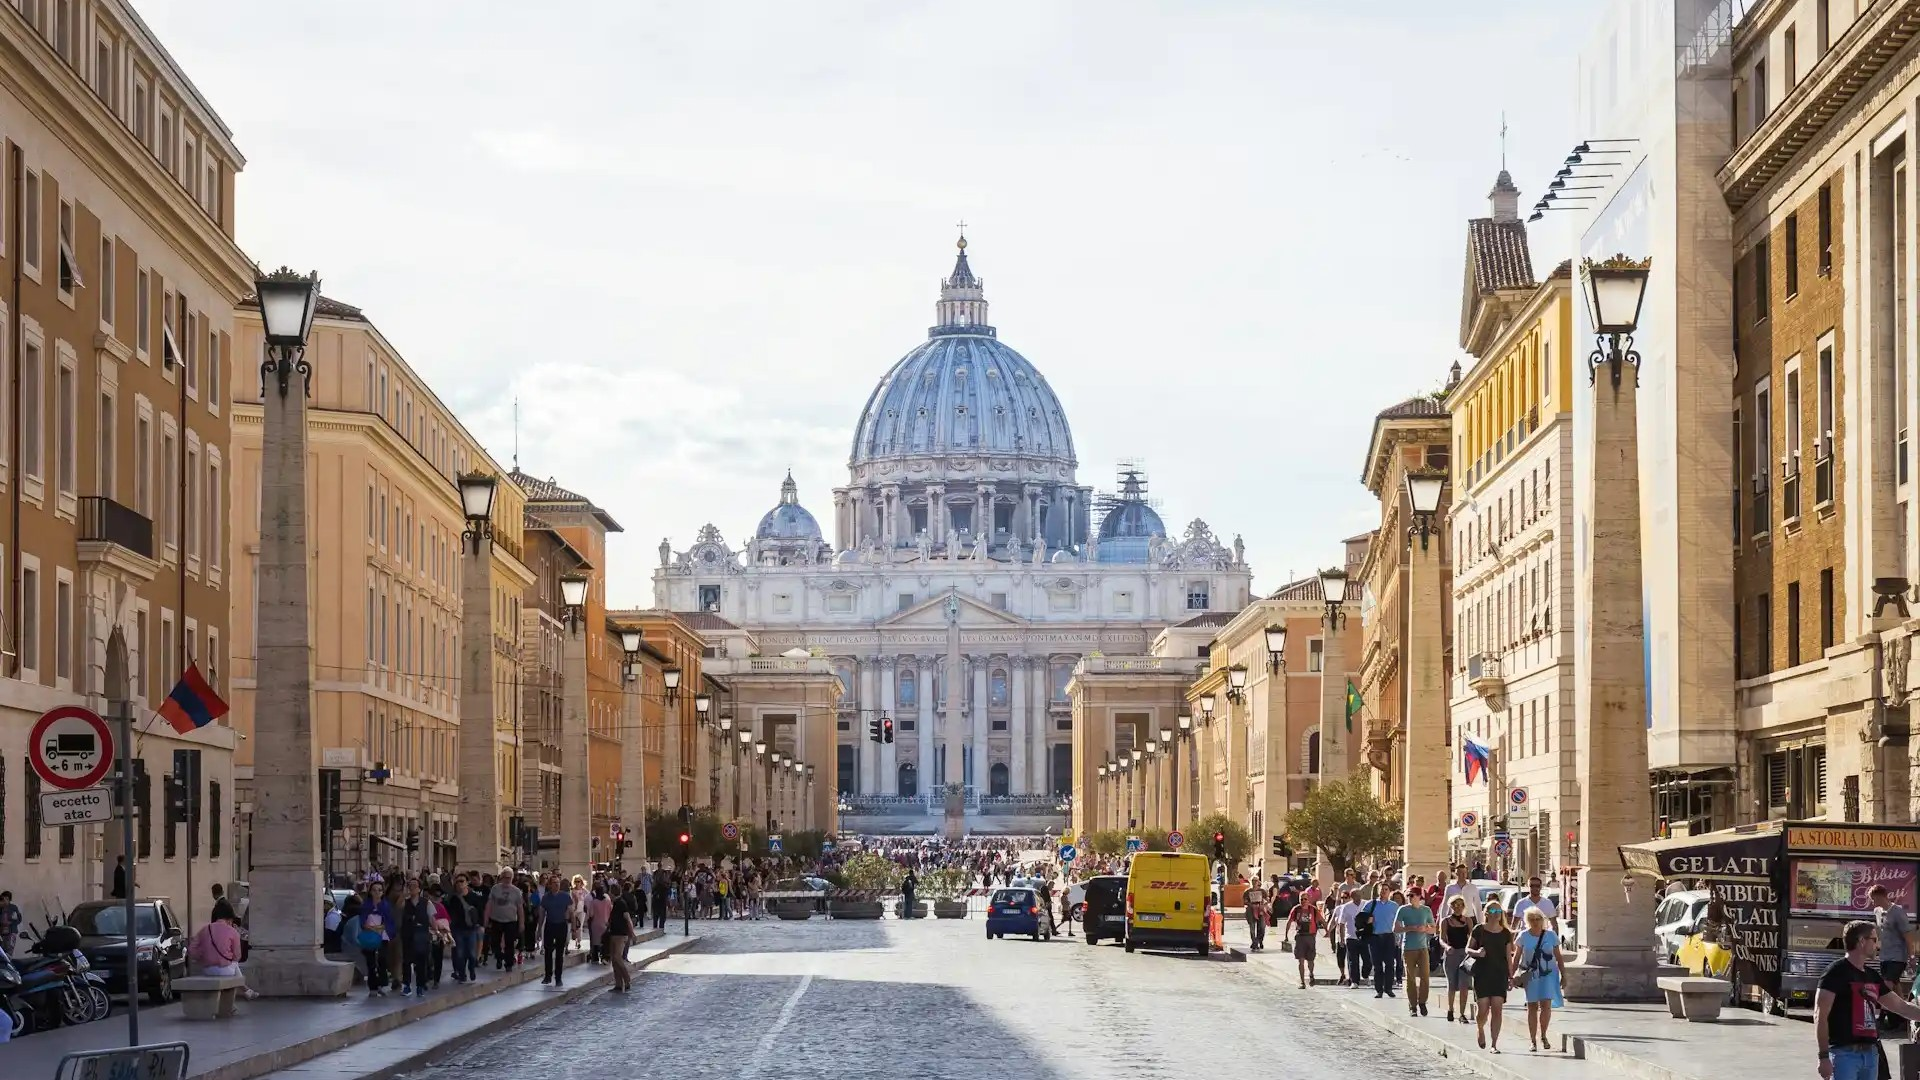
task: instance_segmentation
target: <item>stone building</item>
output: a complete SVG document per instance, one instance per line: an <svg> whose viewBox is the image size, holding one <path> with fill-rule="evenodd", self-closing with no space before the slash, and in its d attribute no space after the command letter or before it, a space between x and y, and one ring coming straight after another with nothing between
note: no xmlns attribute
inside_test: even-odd
<svg viewBox="0 0 1920 1080"><path fill-rule="evenodd" d="M235 180L244 163L226 126L162 43L127 5L109 2L76 19L70 4L12 5L0 19L0 274L9 284L0 300L0 619L0 877L29 917L103 895L121 848L118 826L45 826L40 816L41 780L28 763L29 728L47 709L78 704L106 714L108 698L126 696L142 729L134 762L135 851L141 891L182 897L181 915L196 926L206 916L206 883L242 877L232 832L235 732L224 722L178 737L166 723L145 724L191 660L221 694L231 694L236 648L227 629L233 571L227 545L232 375L251 366L233 363L233 309L252 288L252 266L235 242ZM173 782L187 786L185 818L170 812L166 791ZM115 632L125 640L125 655L107 655Z"/></svg>
<svg viewBox="0 0 1920 1080"><path fill-rule="evenodd" d="M855 429L847 485L834 490L834 541L829 543L789 477L776 503L741 549L730 546L710 523L684 552L663 541L654 578L656 607L713 613L751 632L765 653L819 652L844 683L832 773L836 789L854 797L919 798L943 784L963 785L969 798L1055 800L1073 790L1072 721L1066 690L1076 663L1093 654L1142 655L1160 629L1207 611L1236 610L1247 602L1251 579L1238 542L1223 544L1198 518L1169 538L1138 469L1123 470L1118 491L1101 499L1077 478L1078 463L1064 409L1035 365L999 340L963 242L951 275L943 280L929 336L880 378ZM867 720L882 713L896 720L896 743L878 745L867 738Z"/></svg>

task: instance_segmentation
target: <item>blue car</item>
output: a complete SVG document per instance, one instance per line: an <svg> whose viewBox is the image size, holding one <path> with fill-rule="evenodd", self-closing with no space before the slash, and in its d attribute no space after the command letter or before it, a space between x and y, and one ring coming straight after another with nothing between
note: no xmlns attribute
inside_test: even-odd
<svg viewBox="0 0 1920 1080"><path fill-rule="evenodd" d="M1036 890L1024 886L998 889L990 897L986 920L987 935L990 939L1003 937L1010 933L1027 935L1036 941L1052 937L1052 930L1049 915Z"/></svg>

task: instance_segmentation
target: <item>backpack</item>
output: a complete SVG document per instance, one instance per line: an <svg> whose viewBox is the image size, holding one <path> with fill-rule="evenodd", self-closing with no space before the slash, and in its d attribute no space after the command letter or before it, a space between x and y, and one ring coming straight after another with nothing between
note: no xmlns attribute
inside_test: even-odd
<svg viewBox="0 0 1920 1080"><path fill-rule="evenodd" d="M1370 935L1374 933L1374 917L1373 910L1379 900L1370 900L1356 917L1355 924L1355 933L1359 936Z"/></svg>

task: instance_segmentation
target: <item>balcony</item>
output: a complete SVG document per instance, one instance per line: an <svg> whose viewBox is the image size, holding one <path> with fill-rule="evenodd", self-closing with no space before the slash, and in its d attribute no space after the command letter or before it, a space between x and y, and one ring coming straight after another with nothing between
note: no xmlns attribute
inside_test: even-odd
<svg viewBox="0 0 1920 1080"><path fill-rule="evenodd" d="M78 500L77 526L79 558L83 565L105 563L144 581L151 581L158 569L153 557L153 526L151 520L133 509L104 496L84 496Z"/></svg>
<svg viewBox="0 0 1920 1080"><path fill-rule="evenodd" d="M1499 658L1488 654L1476 654L1467 659L1467 679L1469 687L1478 695L1495 707L1499 708L1497 701L1504 697L1505 688L1501 662Z"/></svg>

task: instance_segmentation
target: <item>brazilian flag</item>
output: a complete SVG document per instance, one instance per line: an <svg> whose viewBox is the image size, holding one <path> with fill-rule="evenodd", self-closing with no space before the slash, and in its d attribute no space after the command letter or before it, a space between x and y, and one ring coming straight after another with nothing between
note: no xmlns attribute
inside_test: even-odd
<svg viewBox="0 0 1920 1080"><path fill-rule="evenodd" d="M1363 708L1363 702L1359 692L1352 682L1348 680L1346 686L1346 732L1351 733L1353 717Z"/></svg>

